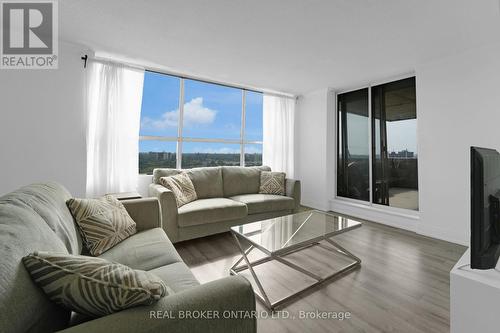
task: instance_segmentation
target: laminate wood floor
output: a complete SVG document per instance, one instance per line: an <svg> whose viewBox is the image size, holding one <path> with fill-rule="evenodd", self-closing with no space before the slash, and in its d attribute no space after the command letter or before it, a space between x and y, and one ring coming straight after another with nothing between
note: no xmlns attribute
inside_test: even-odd
<svg viewBox="0 0 500 333"><path fill-rule="evenodd" d="M258 319L258 332L427 332L449 332L449 271L467 248L462 246L426 237L407 231L363 220L363 227L332 238L337 242L362 259L361 267L334 280L325 282L279 309L288 312L275 314L276 318ZM229 232L176 244L177 250L198 279L203 283L227 276L229 268L240 255L232 237ZM313 281L308 277L274 261L257 266L256 271L271 299L278 299L288 292ZM307 267L313 272L323 275L345 264L345 260L319 247L314 247L286 256L289 260ZM351 317L345 320L300 318L301 311L313 314L317 311L340 312L350 312ZM265 307L257 300L257 310L266 311ZM252 252L252 256L259 254Z"/></svg>

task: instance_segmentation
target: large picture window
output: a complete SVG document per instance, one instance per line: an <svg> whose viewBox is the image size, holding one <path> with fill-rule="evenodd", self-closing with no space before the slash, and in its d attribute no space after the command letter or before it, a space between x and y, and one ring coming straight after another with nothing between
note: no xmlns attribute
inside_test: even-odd
<svg viewBox="0 0 500 333"><path fill-rule="evenodd" d="M262 136L263 93L189 79L185 79L160 73L146 71L145 75L141 117L139 164L140 174L151 174L154 168L188 168L208 166L236 165L241 166L257 166L262 164Z"/></svg>
<svg viewBox="0 0 500 333"><path fill-rule="evenodd" d="M337 117L338 121L337 174L337 196L367 201L377 204L412 210L418 210L418 173L417 136L416 129L417 123L415 77L405 79L338 95Z"/></svg>

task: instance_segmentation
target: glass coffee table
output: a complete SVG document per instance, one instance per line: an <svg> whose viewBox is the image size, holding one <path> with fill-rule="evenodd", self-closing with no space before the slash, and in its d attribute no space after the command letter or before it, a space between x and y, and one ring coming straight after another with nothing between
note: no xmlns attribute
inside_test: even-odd
<svg viewBox="0 0 500 333"><path fill-rule="evenodd" d="M258 290L255 290L256 297L272 310L302 293L320 284L341 274L360 266L361 260L350 252L335 242L331 238L339 234L361 227L362 223L355 220L324 212L313 210L290 215L232 227L231 232L242 255L233 265L230 269L230 274L235 275L247 269L250 271ZM272 303L253 267L274 260L312 278L316 281ZM287 255L313 246L318 246L324 249L331 251L349 259L352 263L325 276L320 276L284 258ZM250 252L255 249L262 251L267 256L251 262L248 257ZM243 239L251 245L245 251L240 241Z"/></svg>

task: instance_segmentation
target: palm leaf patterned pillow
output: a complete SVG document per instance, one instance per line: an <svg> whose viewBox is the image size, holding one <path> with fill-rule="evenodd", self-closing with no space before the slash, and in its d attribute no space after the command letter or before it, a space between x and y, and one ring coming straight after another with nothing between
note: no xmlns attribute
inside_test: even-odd
<svg viewBox="0 0 500 333"><path fill-rule="evenodd" d="M160 178L160 184L173 192L175 197L177 206L178 208L184 205L197 199L197 194L195 190L194 186L188 174L186 173L180 173L180 174L172 176Z"/></svg>
<svg viewBox="0 0 500 333"><path fill-rule="evenodd" d="M35 252L22 259L24 265L37 285L39 285L51 300L70 310L93 317L104 316L128 308L139 305L150 305L167 295L173 292L160 278L146 271L136 270L122 264L111 262L101 258L44 252Z"/></svg>
<svg viewBox="0 0 500 333"><path fill-rule="evenodd" d="M286 176L285 173L281 172L262 171L260 179L260 186L259 193L266 194L285 195L285 180Z"/></svg>
<svg viewBox="0 0 500 333"><path fill-rule="evenodd" d="M91 255L97 256L108 250L130 236L136 233L136 224L129 215L122 203L110 195L96 199L68 199L67 204L78 226L84 242Z"/></svg>

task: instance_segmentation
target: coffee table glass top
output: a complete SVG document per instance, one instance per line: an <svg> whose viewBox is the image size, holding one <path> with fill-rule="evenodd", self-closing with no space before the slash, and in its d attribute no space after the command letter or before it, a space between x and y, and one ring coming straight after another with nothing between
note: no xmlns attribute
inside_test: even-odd
<svg viewBox="0 0 500 333"><path fill-rule="evenodd" d="M233 232L246 239L255 246L270 253L273 253L293 247L298 247L312 243L361 226L363 224L355 220L332 214L319 211L307 211L299 213L232 227Z"/></svg>

